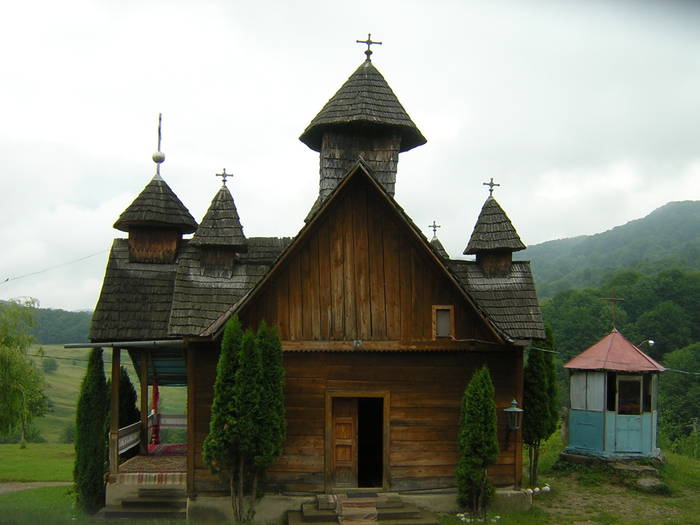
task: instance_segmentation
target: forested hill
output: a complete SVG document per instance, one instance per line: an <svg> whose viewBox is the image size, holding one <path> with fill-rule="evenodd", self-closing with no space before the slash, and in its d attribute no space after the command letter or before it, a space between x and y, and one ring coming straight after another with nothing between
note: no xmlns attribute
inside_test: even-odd
<svg viewBox="0 0 700 525"><path fill-rule="evenodd" d="M531 246L526 250L515 254L518 260L531 260L539 298L553 297L557 292L572 288L598 287L617 270L623 268L633 269L646 274L652 274L664 269L675 268L690 270L700 270L700 201L681 201L668 203L641 219L632 221L599 234L551 241Z"/></svg>
<svg viewBox="0 0 700 525"><path fill-rule="evenodd" d="M75 312L62 310L38 308L34 310L34 325L30 331L31 335L41 344L60 344L82 342L88 341L89 328L92 315L92 312Z"/></svg>

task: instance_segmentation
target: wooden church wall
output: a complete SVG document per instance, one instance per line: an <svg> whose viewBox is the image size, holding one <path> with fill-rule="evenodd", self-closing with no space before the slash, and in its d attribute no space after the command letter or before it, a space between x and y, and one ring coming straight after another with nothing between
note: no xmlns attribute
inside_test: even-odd
<svg viewBox="0 0 700 525"><path fill-rule="evenodd" d="M255 327L262 319L279 326L282 341L419 341L432 340L432 305L455 305L456 338L493 339L471 307L380 196L362 176L356 176L332 204L331 208L282 265L276 274L241 313L243 323Z"/></svg>
<svg viewBox="0 0 700 525"><path fill-rule="evenodd" d="M457 451L457 431L460 404L465 387L473 372L484 363L488 365L495 383L499 423L500 454L496 465L488 469L491 480L498 485L511 485L520 481L522 462L520 448L513 445L521 439L519 432L511 433L507 448L505 419L502 411L514 397L522 403L522 350L510 349L479 352L285 352L284 359L286 373L285 396L287 435L283 456L273 465L268 475L267 490L306 491L317 492L325 490L326 456L325 442L327 415L325 411L326 395L337 393L388 392L389 436L389 464L388 481L393 490L453 487ZM197 373L191 385L195 406L190 405L190 439L194 469L191 473L193 490L200 493L223 490L201 459L201 445L208 432L213 383L218 352L213 348L208 351L198 351L192 360Z"/></svg>

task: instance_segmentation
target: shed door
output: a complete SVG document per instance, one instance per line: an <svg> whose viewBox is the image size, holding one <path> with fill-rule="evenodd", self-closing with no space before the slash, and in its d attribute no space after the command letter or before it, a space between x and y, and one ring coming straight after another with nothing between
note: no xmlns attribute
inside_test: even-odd
<svg viewBox="0 0 700 525"><path fill-rule="evenodd" d="M357 487L357 414L358 398L333 398L333 467L334 483L336 487Z"/></svg>

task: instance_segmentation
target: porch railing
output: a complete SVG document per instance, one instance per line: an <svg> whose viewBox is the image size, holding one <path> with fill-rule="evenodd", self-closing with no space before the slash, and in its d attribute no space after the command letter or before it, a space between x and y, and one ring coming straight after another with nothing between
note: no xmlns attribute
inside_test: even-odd
<svg viewBox="0 0 700 525"><path fill-rule="evenodd" d="M147 418L147 435L152 427L157 424L162 428L187 428L187 419L186 414L162 414L152 411ZM141 440L141 422L136 422L119 429L118 438L118 453L121 454L139 445Z"/></svg>

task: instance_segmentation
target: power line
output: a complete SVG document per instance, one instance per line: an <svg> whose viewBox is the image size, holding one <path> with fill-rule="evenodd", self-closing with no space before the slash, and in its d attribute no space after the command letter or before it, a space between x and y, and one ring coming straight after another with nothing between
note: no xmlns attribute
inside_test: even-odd
<svg viewBox="0 0 700 525"><path fill-rule="evenodd" d="M95 256L106 252L108 250L102 250L97 252L90 254L77 259L66 262L46 268L45 269L14 277L8 277L4 280L0 282L0 285L4 284L8 282L24 278L35 275L42 274L55 269L77 263Z"/></svg>

